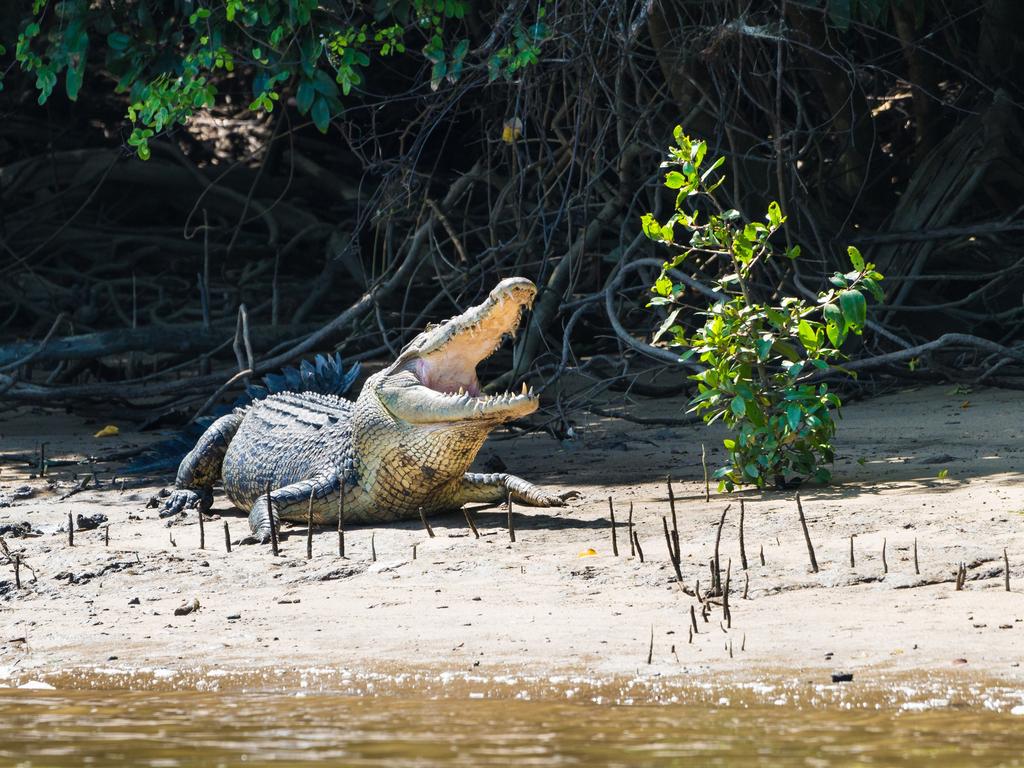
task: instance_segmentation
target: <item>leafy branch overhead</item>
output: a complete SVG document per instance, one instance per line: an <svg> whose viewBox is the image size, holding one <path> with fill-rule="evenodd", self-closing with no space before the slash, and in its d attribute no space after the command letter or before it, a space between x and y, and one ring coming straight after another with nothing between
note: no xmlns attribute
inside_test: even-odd
<svg viewBox="0 0 1024 768"><path fill-rule="evenodd" d="M832 288L819 293L814 304L793 296L772 297L772 304L759 300L751 286L756 270L763 270L774 252L771 240L787 221L778 203L771 201L763 221L745 221L738 210L722 208L714 193L724 181L722 156L706 164L707 143L693 140L676 127L665 168L664 186L676 191L673 214L663 223L648 213L641 218L645 236L676 251L655 283L650 305L670 309L655 338L667 337L672 345L685 348L680 360L696 357L706 367L694 376L699 390L691 405L708 424L721 420L731 433L724 443L730 463L714 472L721 489L730 491L741 484L784 485L809 477L827 483L836 427L833 414L842 404L820 376L831 370L844 370L836 363L848 338L862 334L867 318L865 290L881 301L880 275L853 245L847 249L851 270L831 276ZM694 252L720 258L728 266L713 288L722 298L700 313L705 322L690 334L681 318L687 298L685 283L673 281L672 274ZM790 260L800 257L800 246L793 246L783 253ZM677 235L677 228L687 231L688 237Z"/></svg>
<svg viewBox="0 0 1024 768"><path fill-rule="evenodd" d="M314 0L229 0L225 2L91 3L87 0L35 1L26 10L14 55L22 69L35 75L39 104L47 102L63 73L67 97L76 101L83 85L90 45L105 51L103 72L113 78L115 90L129 96L127 116L133 127L127 142L143 160L150 156L149 139L163 131L184 123L197 111L213 107L230 81L242 77L250 90L249 109L271 112L283 97L294 96L296 108L323 133L344 110L343 100L364 86L376 67L392 67L387 61L401 54L424 64L432 91L472 74L485 80L509 79L539 59L540 47L549 34L545 19L549 3L531 6L509 26L501 40L474 48L465 18L470 9L469 0L374 0L365 14L359 4L322 5Z"/></svg>

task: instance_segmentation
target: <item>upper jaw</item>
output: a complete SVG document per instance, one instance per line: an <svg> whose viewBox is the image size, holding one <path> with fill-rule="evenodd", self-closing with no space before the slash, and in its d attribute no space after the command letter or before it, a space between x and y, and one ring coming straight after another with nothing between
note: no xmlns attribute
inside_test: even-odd
<svg viewBox="0 0 1024 768"><path fill-rule="evenodd" d="M516 332L524 310L531 306L536 293L536 286L526 278L517 277L503 280L492 290L486 300L442 324L419 335L403 352L385 375L379 393L384 404L397 416L411 422L431 422L485 420L500 423L527 415L538 408L538 398L524 386L521 394L505 393L493 396L481 396L475 371L476 365L495 351L505 336Z"/></svg>

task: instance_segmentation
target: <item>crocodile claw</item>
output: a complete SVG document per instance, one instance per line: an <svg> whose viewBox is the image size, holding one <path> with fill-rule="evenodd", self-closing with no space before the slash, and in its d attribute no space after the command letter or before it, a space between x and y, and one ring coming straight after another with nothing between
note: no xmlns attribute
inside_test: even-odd
<svg viewBox="0 0 1024 768"><path fill-rule="evenodd" d="M238 545L255 545L260 544L264 545L270 543L271 539L271 533L269 528L265 529L261 529L248 536L245 537L238 541Z"/></svg>
<svg viewBox="0 0 1024 768"><path fill-rule="evenodd" d="M173 516L185 511L185 509L198 509L203 502L205 497L201 494L189 489L176 489L170 495L164 503L164 507L159 513L159 517L164 518Z"/></svg>

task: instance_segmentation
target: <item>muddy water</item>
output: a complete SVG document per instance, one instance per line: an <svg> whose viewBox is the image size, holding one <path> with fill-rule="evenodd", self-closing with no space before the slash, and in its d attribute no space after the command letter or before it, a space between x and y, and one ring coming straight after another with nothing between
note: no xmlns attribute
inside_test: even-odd
<svg viewBox="0 0 1024 768"><path fill-rule="evenodd" d="M597 704L572 698L563 687L562 701L496 698L457 687L445 698L351 695L308 690L288 693L152 688L143 691L0 689L0 766L158 766L297 765L313 762L349 766L677 766L789 765L964 766L1024 766L1024 720L1005 698L996 706L970 702L955 690L950 698L936 698L935 692L906 692L897 706L891 698L862 697L855 704L833 696L803 699L786 690L701 693L685 704Z"/></svg>

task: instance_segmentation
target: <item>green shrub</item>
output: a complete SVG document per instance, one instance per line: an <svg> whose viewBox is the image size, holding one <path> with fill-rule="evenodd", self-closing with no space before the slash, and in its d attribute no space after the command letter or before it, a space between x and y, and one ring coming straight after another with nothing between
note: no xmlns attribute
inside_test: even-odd
<svg viewBox="0 0 1024 768"><path fill-rule="evenodd" d="M731 433L724 443L730 462L713 473L723 491L745 484L785 486L804 477L829 482L837 414L842 402L817 375L831 369L844 370L834 362L843 357L840 351L851 334L860 335L866 323L865 289L881 301L880 275L853 245L847 248L852 270L831 276L832 288L819 294L815 304L789 295L764 304L756 300L754 281L774 252L770 241L786 220L777 202L770 203L765 220L744 222L738 210L722 208L714 194L726 177L718 172L725 158L706 163L706 142L692 140L677 126L666 163L665 186L677 192L673 216L661 224L649 213L641 220L646 237L679 251L665 266L654 287L650 305L671 308L655 339L667 335L671 344L686 348L680 360L694 357L706 367L694 377L699 391L690 406L709 424L721 420ZM674 282L669 272L694 253L721 257L730 267L713 287L722 297L701 313L706 321L691 336L679 321L685 285ZM784 253L790 260L799 257L798 245ZM677 239L677 227L689 233L688 239Z"/></svg>
<svg viewBox="0 0 1024 768"><path fill-rule="evenodd" d="M247 84L250 110L272 112L284 95L294 95L298 112L308 116L322 133L343 110L343 99L360 86L374 66L397 54L417 57L426 65L432 90L476 71L480 80L511 79L523 68L537 62L541 43L550 35L545 18L550 0L520 10L503 31L506 46L470 51L469 29L464 17L470 9L469 0L375 0L369 3L318 4L317 0L126 0L116 3L81 0L21 0L24 7L14 56L23 70L35 75L39 104L45 103L63 77L67 98L77 100L88 70L112 79L116 91L127 95L131 133L127 141L143 160L150 156L149 139L217 103L219 84L232 79Z"/></svg>

